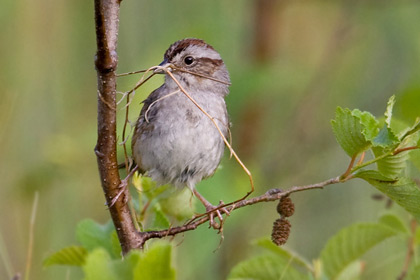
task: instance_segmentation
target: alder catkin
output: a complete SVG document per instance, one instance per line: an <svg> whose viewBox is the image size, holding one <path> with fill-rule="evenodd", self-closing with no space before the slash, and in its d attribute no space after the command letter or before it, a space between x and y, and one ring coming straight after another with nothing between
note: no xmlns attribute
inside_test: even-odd
<svg viewBox="0 0 420 280"><path fill-rule="evenodd" d="M286 243L290 233L291 224L288 220L284 218L280 218L275 221L273 225L272 234L272 240L276 245L280 246Z"/></svg>
<svg viewBox="0 0 420 280"><path fill-rule="evenodd" d="M277 212L283 217L289 217L293 215L294 211L294 204L291 199L290 197L282 197L277 206Z"/></svg>

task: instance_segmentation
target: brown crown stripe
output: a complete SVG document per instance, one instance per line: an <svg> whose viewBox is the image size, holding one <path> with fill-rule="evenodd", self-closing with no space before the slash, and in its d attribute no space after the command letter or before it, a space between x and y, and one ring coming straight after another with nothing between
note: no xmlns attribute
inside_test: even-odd
<svg viewBox="0 0 420 280"><path fill-rule="evenodd" d="M165 53L164 57L168 60L169 60L184 50L190 45L205 46L209 48L214 50L214 48L203 41L204 40L193 38L187 38L189 39L184 39L176 42L171 45Z"/></svg>

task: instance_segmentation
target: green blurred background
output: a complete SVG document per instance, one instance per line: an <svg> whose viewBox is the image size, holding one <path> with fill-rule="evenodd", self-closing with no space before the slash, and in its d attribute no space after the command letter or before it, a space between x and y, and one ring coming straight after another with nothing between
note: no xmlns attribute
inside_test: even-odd
<svg viewBox="0 0 420 280"><path fill-rule="evenodd" d="M203 38L220 52L231 74L232 86L227 101L232 123L233 146L255 176L256 194L262 194L269 188L313 183L336 176L346 168L349 160L336 143L329 124L337 105L369 111L378 116L383 113L388 98L393 94L397 96L396 117L411 123L420 113L420 2L412 0L350 1L314 1L232 0L228 1L180 0L133 1L123 0L121 5L119 43L119 72L138 70L160 63L164 52L171 43L185 37ZM65 267L42 268L42 260L50 253L76 242L74 234L77 223L84 218L91 218L104 224L109 218L100 184L93 150L96 140L96 75L94 67L95 41L93 14L93 1L37 0L2 0L0 12L0 73L0 179L0 246L1 252L0 279L9 279L11 274L25 271L31 209L35 192L39 191L39 204L35 227L33 259L31 279L80 279L82 274L78 269ZM277 218L274 202L240 209L226 220L223 244L216 252L221 237L205 226L177 238L174 256L178 279L224 279L235 264L259 252L252 244L253 239L270 235L272 222ZM372 221L385 211L385 203L370 199L375 189L360 181L353 181L345 184L293 195L296 211L292 219L292 234L286 246L309 260L316 258L328 238L342 227L358 221ZM227 202L242 196L249 190L247 175L226 155L222 167L213 178L201 183L198 188L213 204L221 200ZM395 279L403 264L406 245L397 242L381 249L381 265L376 265L374 255L368 258L364 279ZM140 108L139 102L163 81L158 76L137 92L130 113L130 120L135 120ZM119 89L125 91L134 85L138 77L120 78ZM403 212L395 205L392 210L407 218ZM124 111L120 111L120 128Z"/></svg>

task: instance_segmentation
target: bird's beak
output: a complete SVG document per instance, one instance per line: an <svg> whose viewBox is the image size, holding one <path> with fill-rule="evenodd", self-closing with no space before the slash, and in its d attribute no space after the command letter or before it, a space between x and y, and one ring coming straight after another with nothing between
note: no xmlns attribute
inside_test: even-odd
<svg viewBox="0 0 420 280"><path fill-rule="evenodd" d="M164 59L159 65L161 68L158 68L154 70L154 73L159 74L164 74L166 73L162 68L165 68L169 70L170 72L171 68L169 66L172 64L168 63L167 59Z"/></svg>

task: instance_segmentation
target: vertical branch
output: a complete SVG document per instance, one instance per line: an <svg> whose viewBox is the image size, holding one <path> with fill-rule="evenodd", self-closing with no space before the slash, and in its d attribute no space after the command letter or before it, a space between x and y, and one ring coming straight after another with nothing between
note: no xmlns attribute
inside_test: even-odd
<svg viewBox="0 0 420 280"><path fill-rule="evenodd" d="M116 147L117 147L116 124L116 80L115 71L117 67L118 59L116 50L117 44L119 21L119 0L95 0L95 17L97 44L97 53L95 59L95 64L97 72L98 98L98 137L95 149L102 187L107 201L107 205L111 205L112 199L119 193L121 184L118 169ZM125 200L124 195L113 204L109 209L124 255L131 249L139 247L141 243L139 240L139 234L136 230L128 206L125 202L129 193L125 190Z"/></svg>

